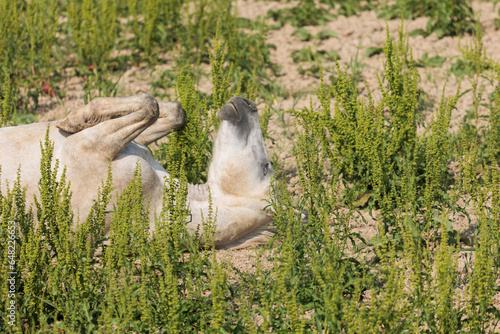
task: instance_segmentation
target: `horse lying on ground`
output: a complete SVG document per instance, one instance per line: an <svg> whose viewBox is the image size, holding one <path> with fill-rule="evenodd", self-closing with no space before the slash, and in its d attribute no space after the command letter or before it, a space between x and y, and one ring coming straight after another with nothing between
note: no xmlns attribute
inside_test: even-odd
<svg viewBox="0 0 500 334"><path fill-rule="evenodd" d="M38 182L41 178L40 169L41 152L40 145L49 126L50 139L54 144L54 159L58 159L61 165L66 167L66 178L71 182L73 215L83 222L92 208L99 187L108 174L108 167L111 160L114 191L109 206L111 210L118 196L133 179L136 166L140 165L142 175L143 195L149 200L151 215L159 214L162 208L164 185L170 176L149 151L147 145L182 127L185 121L185 113L178 102L157 102L151 94L143 94L138 96L113 98L96 98L85 106L70 113L65 119L55 122L39 123L0 129L0 155L1 177L11 184L15 182L20 166L22 187L27 187L27 201L32 204L35 194L39 199ZM218 113L221 121L215 141L213 156L208 172L207 184L200 185L189 185L187 197L191 213L191 220L187 225L188 230L193 231L202 224L202 215L207 218L209 203L208 198L210 189L213 207L218 211L214 241L216 247L233 246L244 247L256 241L259 235L255 231L271 220L271 213L264 209L267 205L271 177L273 170L264 144L256 106L252 101L234 96ZM110 219L106 220L105 236L109 235ZM154 219L150 219L150 231L154 230ZM4 192L7 182L1 182ZM248 237L253 231L254 239Z"/></svg>

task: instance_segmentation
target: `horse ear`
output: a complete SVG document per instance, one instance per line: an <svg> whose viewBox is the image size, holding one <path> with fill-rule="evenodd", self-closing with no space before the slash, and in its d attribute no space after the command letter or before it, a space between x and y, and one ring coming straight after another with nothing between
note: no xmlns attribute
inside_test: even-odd
<svg viewBox="0 0 500 334"><path fill-rule="evenodd" d="M221 120L225 120L230 122L235 123L239 122L241 119L241 117L239 113L235 107L232 103L227 103L219 112L219 116Z"/></svg>

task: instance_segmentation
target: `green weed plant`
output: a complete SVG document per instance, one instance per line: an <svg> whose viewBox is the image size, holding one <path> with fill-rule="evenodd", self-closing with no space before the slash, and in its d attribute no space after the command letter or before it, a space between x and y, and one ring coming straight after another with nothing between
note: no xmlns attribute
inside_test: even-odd
<svg viewBox="0 0 500 334"><path fill-rule="evenodd" d="M78 58L83 64L104 70L108 64L111 51L114 49L117 36L117 7L116 2L107 0L100 2L94 2L94 0L79 0L77 1L69 1L68 6L68 18L72 28L72 33L74 37L75 46L78 52Z"/></svg>
<svg viewBox="0 0 500 334"><path fill-rule="evenodd" d="M228 58L234 67L232 80L241 81L246 91L246 82L251 82L253 78L267 78L270 73L277 73L280 69L270 61L270 51L273 46L266 43L267 26L264 22L244 21L238 18L232 0L204 1L155 0L132 0L125 2L85 0L38 0L26 2L19 0L9 1L3 0L0 4L0 67L10 74L11 85L19 98L15 103L20 115L19 121L24 122L34 118L27 116L37 108L40 96L47 95L53 98L64 96L65 91L57 86L66 75L79 76L84 80L86 102L97 96L115 96L119 88L116 84L121 76L130 66L153 65L163 62L165 54L174 54L176 75L186 65L198 65L203 62L209 63L213 39L217 32L218 21L220 28L219 34L225 41L229 48ZM173 86L171 82L160 82L161 86ZM26 93L17 94L20 89Z"/></svg>
<svg viewBox="0 0 500 334"><path fill-rule="evenodd" d="M457 36L466 33L472 33L476 22L470 0L449 0L443 1L431 0L417 1L411 0L407 1L399 0L394 3L382 6L378 16L384 19L392 19L397 17L411 19L424 16L429 18L425 30L419 29L412 32L411 35L422 35L427 36L435 32L439 39L446 36Z"/></svg>
<svg viewBox="0 0 500 334"><path fill-rule="evenodd" d="M298 5L292 7L276 10L269 10L267 15L279 23L279 28L287 22L296 27L323 25L328 21L332 20L334 16L330 14L328 9L321 6L318 6L314 0L300 0Z"/></svg>

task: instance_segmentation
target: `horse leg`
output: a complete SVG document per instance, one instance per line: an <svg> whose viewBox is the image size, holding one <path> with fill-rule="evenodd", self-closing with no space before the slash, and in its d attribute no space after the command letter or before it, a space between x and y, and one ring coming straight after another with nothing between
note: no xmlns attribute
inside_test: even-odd
<svg viewBox="0 0 500 334"><path fill-rule="evenodd" d="M69 136L66 141L66 150L78 160L82 157L107 161L118 157L125 147L158 119L159 113L159 107L157 102L151 94L143 94L138 96L114 98L97 98L93 100L86 106L71 113L63 120L55 125L60 129L74 134Z"/></svg>
<svg viewBox="0 0 500 334"><path fill-rule="evenodd" d="M155 123L154 123L142 132L135 140L140 143L147 146L153 142L169 134L173 131L180 129L185 124L185 113L179 102L159 102L159 116Z"/></svg>

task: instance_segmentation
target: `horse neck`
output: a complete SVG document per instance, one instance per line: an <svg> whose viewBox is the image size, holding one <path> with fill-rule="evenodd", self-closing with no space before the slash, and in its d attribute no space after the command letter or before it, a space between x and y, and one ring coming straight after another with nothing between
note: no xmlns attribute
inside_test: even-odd
<svg viewBox="0 0 500 334"><path fill-rule="evenodd" d="M191 184L188 185L188 199L196 201L208 201L209 195L209 185L210 184L207 183L203 184L199 184L195 185Z"/></svg>

